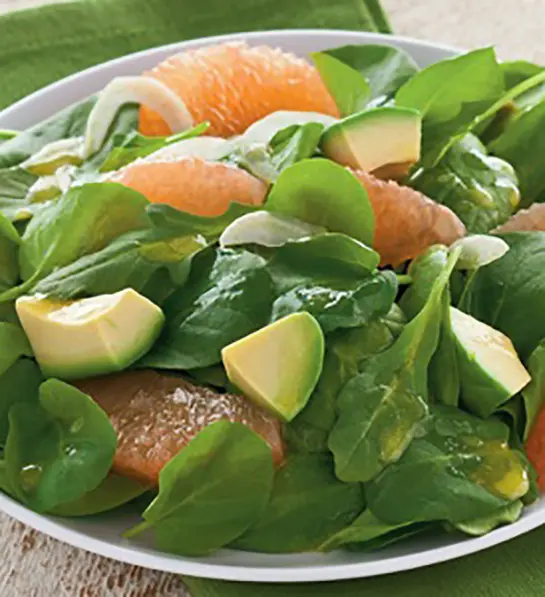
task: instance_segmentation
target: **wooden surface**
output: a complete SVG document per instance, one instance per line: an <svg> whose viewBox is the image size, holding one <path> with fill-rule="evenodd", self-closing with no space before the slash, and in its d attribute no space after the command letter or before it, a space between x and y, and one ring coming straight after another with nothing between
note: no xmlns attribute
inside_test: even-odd
<svg viewBox="0 0 545 597"><path fill-rule="evenodd" d="M188 597L178 576L128 566L75 549L35 532L4 515L0 515L0 597ZM545 0L422 0L410 2L406 0L383 0L397 33L467 48L496 44L501 58L524 58L545 62L545 45L543 41L543 24L545 20ZM0 0L0 13L43 4L45 0Z"/></svg>

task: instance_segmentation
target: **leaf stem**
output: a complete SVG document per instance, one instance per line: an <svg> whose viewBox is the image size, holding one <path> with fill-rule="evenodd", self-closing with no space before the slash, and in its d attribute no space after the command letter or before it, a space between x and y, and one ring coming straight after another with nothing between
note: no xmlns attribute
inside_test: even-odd
<svg viewBox="0 0 545 597"><path fill-rule="evenodd" d="M129 529L122 534L123 538L130 539L143 532L147 530L153 526L151 522L145 520L141 522L141 523L130 529Z"/></svg>
<svg viewBox="0 0 545 597"><path fill-rule="evenodd" d="M396 278L399 285L409 285L413 283L413 277L407 274L396 274Z"/></svg>

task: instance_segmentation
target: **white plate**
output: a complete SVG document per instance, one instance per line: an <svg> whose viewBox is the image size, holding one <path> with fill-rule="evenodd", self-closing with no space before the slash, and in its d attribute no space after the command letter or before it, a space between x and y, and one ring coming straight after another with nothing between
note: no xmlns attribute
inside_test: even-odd
<svg viewBox="0 0 545 597"><path fill-rule="evenodd" d="M372 554L360 554L341 551L325 555L311 554L279 556L224 550L205 558L186 558L165 554L154 549L152 539L148 537L137 542L130 542L121 538L122 532L137 522L137 516L129 511L79 520L40 516L0 493L0 509L18 520L58 539L95 553L132 564L186 575L238 581L285 582L325 581L366 577L417 568L473 553L516 537L545 523L545 499L526 509L521 521L499 529L483 537L474 539L443 535L416 538ZM23 129L53 114L62 108L99 90L115 76L139 73L177 51L230 40L245 39L251 44L265 43L304 55L309 52L345 44L384 43L406 49L421 67L455 54L454 49L398 37L354 32L319 30L293 31L288 30L214 37L157 48L124 57L76 74L35 93L0 113L0 128Z"/></svg>

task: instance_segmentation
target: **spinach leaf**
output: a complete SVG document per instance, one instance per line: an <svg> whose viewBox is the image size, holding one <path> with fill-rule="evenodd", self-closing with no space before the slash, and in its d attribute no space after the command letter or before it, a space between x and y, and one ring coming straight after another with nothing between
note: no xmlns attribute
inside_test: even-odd
<svg viewBox="0 0 545 597"><path fill-rule="evenodd" d="M221 348L257 330L269 322L273 300L272 283L263 258L242 249L210 249L200 252L194 259L187 284L168 298L163 307L166 318L166 325L162 335L150 353L144 357L144 364L151 367L173 369L191 369L209 366L221 362Z"/></svg>
<svg viewBox="0 0 545 597"><path fill-rule="evenodd" d="M154 227L165 233L173 236L196 235L201 235L206 238L209 242L215 242L227 226L240 217L246 214L254 212L255 208L245 205L237 203L231 203L229 207L224 214L214 217L204 217L191 214L176 209L170 206L161 204L150 204L147 208L147 214Z"/></svg>
<svg viewBox="0 0 545 597"><path fill-rule="evenodd" d="M0 375L0 386L2 390L0 394L0 446L4 445L8 436L9 424L8 416L11 408L14 404L20 404L24 402L32 404L38 402L38 391L43 378L39 368L33 360L27 359L19 359L8 368L4 369Z"/></svg>
<svg viewBox="0 0 545 597"><path fill-rule="evenodd" d="M10 288L16 284L19 278L19 271L17 255L18 253L18 247L21 241L20 237L16 230L8 219L0 213L0 293Z"/></svg>
<svg viewBox="0 0 545 597"><path fill-rule="evenodd" d="M114 293L125 288L132 288L156 302L160 302L159 283L158 277L163 269L170 273L166 280L166 295L182 284L189 272L191 257L206 245L201 236L183 236L162 238L163 236L158 230L150 229L130 232L121 236L100 251L81 257L72 263L57 269L41 280L30 291L62 299L70 299L96 295Z"/></svg>
<svg viewBox="0 0 545 597"><path fill-rule="evenodd" d="M348 484L340 482L335 476L331 456L324 454L303 454L291 456L285 464L276 472L271 497L264 511L255 523L234 543L234 547L250 551L269 553L293 553L314 550L332 535L349 525L365 506L361 487L357 484Z"/></svg>
<svg viewBox="0 0 545 597"><path fill-rule="evenodd" d="M301 161L283 171L270 191L266 204L267 209L299 219L312 224L322 226L333 232L343 233L371 246L373 241L374 227L374 214L365 189L354 175L341 166L322 158L317 158Z"/></svg>
<svg viewBox="0 0 545 597"><path fill-rule="evenodd" d="M132 480L115 474L109 474L102 482L99 486L75 500L69 502L63 503L52 509L51 514L58 516L71 517L78 517L89 516L107 512L127 503L144 494L149 489Z"/></svg>
<svg viewBox="0 0 545 597"><path fill-rule="evenodd" d="M532 379L528 386L522 390L522 396L525 413L525 421L523 435L523 441L527 440L534 421L545 401L545 340L543 340L532 352L529 356L527 366Z"/></svg>
<svg viewBox="0 0 545 597"><path fill-rule="evenodd" d="M470 233L486 233L507 221L518 205L520 200L517 175L511 165L497 157L489 156L485 147L474 135L468 134L455 143L434 167L421 169L412 176L409 182L411 186L438 202L447 206L461 219Z"/></svg>
<svg viewBox="0 0 545 597"><path fill-rule="evenodd" d="M510 338L523 361L527 359L545 336L545 316L541 307L545 300L545 232L516 232L499 236L510 245L510 250L501 258L479 269L468 283L460 308L477 319L501 331Z"/></svg>
<svg viewBox="0 0 545 597"><path fill-rule="evenodd" d="M510 449L507 443L509 429L502 423L493 419L483 420L453 408L439 405L431 407L431 415L400 459L392 464L366 486L366 494L369 509L381 521L394 525L412 522L440 520L456 523L488 516L526 494L529 487L528 470L516 452Z"/></svg>
<svg viewBox="0 0 545 597"><path fill-rule="evenodd" d="M12 139L0 145L0 168L6 168L16 165L25 160L51 142L62 139L80 136L84 133L88 117L96 101L95 96L84 100L65 109L46 120L20 133Z"/></svg>
<svg viewBox="0 0 545 597"><path fill-rule="evenodd" d="M432 167L437 163L453 140L469 131L474 119L495 103L504 93L504 79L492 47L473 51L458 57L444 60L421 71L403 85L398 91L395 98L397 104L419 110L423 116L422 163L425 167Z"/></svg>
<svg viewBox="0 0 545 597"><path fill-rule="evenodd" d="M345 117L365 109L370 98L371 92L368 82L359 72L340 60L328 53L318 52L313 52L311 56L323 82L336 104L341 117Z"/></svg>
<svg viewBox="0 0 545 597"><path fill-rule="evenodd" d="M365 482L374 478L386 467L400 458L411 442L422 420L428 414L427 399L427 369L438 344L441 320L440 316L443 297L459 253L454 251L439 275L422 310L405 328L397 340L390 348L365 362L360 373L347 383L338 398L339 417L329 437L329 446L335 457L336 473L339 479L347 482L358 481Z"/></svg>
<svg viewBox="0 0 545 597"><path fill-rule="evenodd" d="M66 265L84 255L100 250L116 237L131 230L147 227L148 223L145 211L149 201L139 193L125 186L115 183L92 183L73 188L60 199L41 210L30 222L23 236L23 240L19 253L22 280L36 279L45 276L56 268Z"/></svg>
<svg viewBox="0 0 545 597"><path fill-rule="evenodd" d="M265 441L244 425L221 420L206 427L161 470L159 478L159 494L143 514L145 522L126 534L128 538L152 526L159 548L172 553L195 556L207 554L231 542L241 535L260 517L268 502L273 483L273 466L270 448Z"/></svg>
<svg viewBox="0 0 545 597"><path fill-rule="evenodd" d="M544 69L542 67L530 62L522 60L515 61L506 61L501 63L501 66L505 81L505 86L507 90L512 89L524 81L540 73Z"/></svg>
<svg viewBox="0 0 545 597"><path fill-rule="evenodd" d="M382 105L390 101L398 89L418 72L418 67L411 57L403 50L389 46L383 45L365 44L367 45L347 45L328 50L324 53L337 59L356 70L369 82L371 93L369 107Z"/></svg>
<svg viewBox="0 0 545 597"><path fill-rule="evenodd" d="M163 148L182 140L192 138L200 135L206 131L210 123L204 122L192 128L181 133L164 137L148 137L139 133L135 130L129 130L127 134L119 133L112 136L111 141L112 148L110 150L100 168L101 173L119 169L137 159L145 157Z"/></svg>
<svg viewBox="0 0 545 597"><path fill-rule="evenodd" d="M520 116L509 123L502 134L489 144L490 151L495 155L511 163L515 169L519 179L522 198L522 206L526 207L538 199L545 190L545 176L542 171L539 157L545 150L545 141L539 133L545 125L545 99L523 112Z"/></svg>
<svg viewBox="0 0 545 597"><path fill-rule="evenodd" d="M34 356L27 338L21 326L17 324L6 322L0 322L0 374L9 369L21 356Z"/></svg>
<svg viewBox="0 0 545 597"><path fill-rule="evenodd" d="M0 145L12 139L17 136L18 132L10 130L0 129Z"/></svg>
<svg viewBox="0 0 545 597"><path fill-rule="evenodd" d="M43 203L32 203L27 200L27 195L30 188L37 180L37 176L18 167L0 169L0 213L12 221L24 220L29 218L43 207Z"/></svg>
<svg viewBox="0 0 545 597"><path fill-rule="evenodd" d="M61 504L75 500L98 486L106 476L112 464L117 445L117 436L106 414L91 398L74 387L55 379L49 379L39 387L39 403L19 402L12 407L9 416L10 426L5 449L5 458L9 482L22 502L39 512L50 511Z"/></svg>
<svg viewBox="0 0 545 597"><path fill-rule="evenodd" d="M427 525L417 524L410 522L406 522L395 525L384 523L379 520L367 509L354 520L351 524L332 536L320 546L320 551L330 551L342 547L346 547L360 551L363 549L368 550L378 549L401 539L403 539L428 529Z"/></svg>
<svg viewBox="0 0 545 597"><path fill-rule="evenodd" d="M455 406L459 403L460 383L455 341L453 335L450 317L450 293L446 291L442 301L440 338L437 349L431 360L428 373L429 378L428 382L429 390L435 401ZM414 318L425 305L435 281L447 264L449 252L445 246L437 245L430 248L424 253L411 262L408 272L412 279L412 283L402 297L400 303L403 310L410 319Z"/></svg>
<svg viewBox="0 0 545 597"><path fill-rule="evenodd" d="M502 524L510 524L515 522L520 518L523 508L523 501L517 500L501 508L489 515L466 521L459 522L454 524L454 528L467 534L473 536L481 536L487 534Z"/></svg>
<svg viewBox="0 0 545 597"><path fill-rule="evenodd" d="M338 395L345 383L358 373L365 360L371 356L380 353L391 345L394 339L387 324L381 318L364 326L338 331L328 335L322 373L313 394L303 411L287 426L285 431L289 444L298 452L328 452L327 438L335 422L337 409L336 404Z"/></svg>
<svg viewBox="0 0 545 597"><path fill-rule="evenodd" d="M275 135L270 141L271 161L274 168L279 173L298 162L311 157L316 153L324 127L322 123L309 123L291 126L279 131Z"/></svg>
<svg viewBox="0 0 545 597"><path fill-rule="evenodd" d="M317 318L325 333L339 328L360 326L388 312L397 294L397 279L391 271L373 272L380 258L377 253L355 240L341 234L323 234L317 236L287 243L276 250L269 262L268 269L273 280L277 297L273 306L272 319L276 320L294 312L307 311Z"/></svg>

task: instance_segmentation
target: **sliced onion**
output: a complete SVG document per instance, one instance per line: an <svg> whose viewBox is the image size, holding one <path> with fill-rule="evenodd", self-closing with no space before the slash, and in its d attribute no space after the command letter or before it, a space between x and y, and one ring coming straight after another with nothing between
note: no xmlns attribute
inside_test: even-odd
<svg viewBox="0 0 545 597"><path fill-rule="evenodd" d="M465 237L460 239L451 245L450 251L454 251L457 247L461 247L461 252L455 268L462 270L475 270L492 262L500 258L508 252L509 246L505 241L498 237L480 234Z"/></svg>
<svg viewBox="0 0 545 597"><path fill-rule="evenodd" d="M145 162L174 161L187 157L193 157L202 159L208 161L218 161L230 154L234 148L234 142L226 139L214 137L194 137L173 143L162 148L143 158Z"/></svg>
<svg viewBox="0 0 545 597"><path fill-rule="evenodd" d="M138 76L131 77L119 77L114 79L104 88L91 112L86 127L83 157L87 158L97 152L102 146L106 138L108 131L120 108L126 104L142 104L159 113L166 122L173 134L181 132L193 126L193 119L184 102L169 87L157 80L150 77Z"/></svg>
<svg viewBox="0 0 545 597"><path fill-rule="evenodd" d="M57 171L56 170L65 165L80 165L83 160L83 137L76 137L65 139L57 140L46 145L21 164L21 167L34 174L41 176L50 175Z"/></svg>

